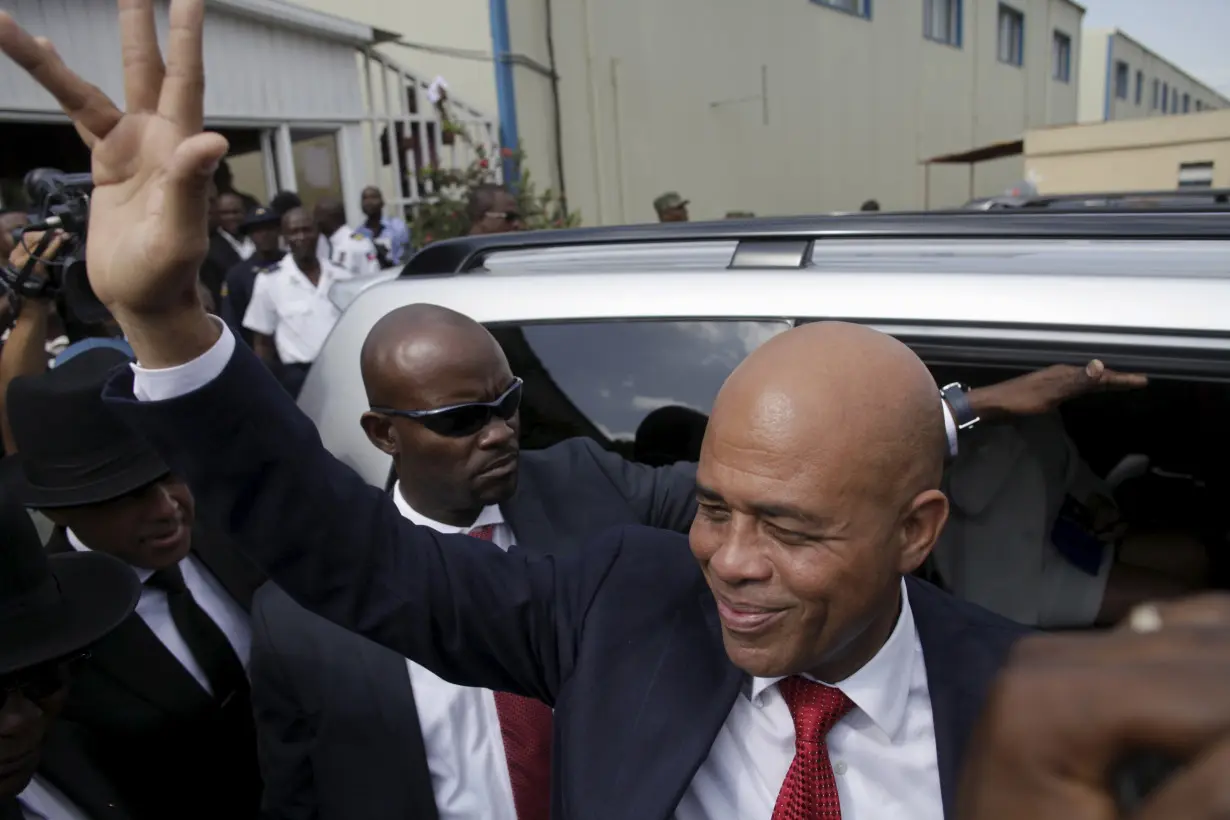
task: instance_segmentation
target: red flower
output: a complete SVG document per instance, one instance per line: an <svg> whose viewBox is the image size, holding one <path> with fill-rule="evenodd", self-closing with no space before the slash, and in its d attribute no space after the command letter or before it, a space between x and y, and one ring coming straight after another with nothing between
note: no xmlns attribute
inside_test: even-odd
<svg viewBox="0 0 1230 820"><path fill-rule="evenodd" d="M479 167L486 170L489 166L488 160L484 158L479 161Z"/></svg>
<svg viewBox="0 0 1230 820"><path fill-rule="evenodd" d="M506 159L514 157L514 151L511 149L506 147L501 149L501 156Z"/></svg>

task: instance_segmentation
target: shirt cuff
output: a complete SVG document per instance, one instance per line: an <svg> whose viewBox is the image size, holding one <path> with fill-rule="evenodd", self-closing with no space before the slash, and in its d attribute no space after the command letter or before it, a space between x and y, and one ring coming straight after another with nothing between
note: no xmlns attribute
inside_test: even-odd
<svg viewBox="0 0 1230 820"><path fill-rule="evenodd" d="M947 402L941 400L950 458L956 458L958 454L958 429Z"/></svg>
<svg viewBox="0 0 1230 820"><path fill-rule="evenodd" d="M235 350L235 338L228 326L212 314L209 318L221 327L221 335L212 347L196 359L174 367L162 369L146 369L135 363L130 365L134 373L133 392L137 401L164 401L189 394L207 385L219 376L227 366Z"/></svg>

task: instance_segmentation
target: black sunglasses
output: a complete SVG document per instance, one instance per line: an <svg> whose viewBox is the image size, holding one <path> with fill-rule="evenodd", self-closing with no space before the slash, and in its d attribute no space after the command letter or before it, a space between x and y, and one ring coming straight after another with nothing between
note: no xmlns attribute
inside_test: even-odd
<svg viewBox="0 0 1230 820"><path fill-rule="evenodd" d="M27 700L36 703L54 695L69 683L71 666L91 656L87 650L67 657L61 658L19 671L0 679L0 709L6 704L9 695L19 693Z"/></svg>
<svg viewBox="0 0 1230 820"><path fill-rule="evenodd" d="M458 438L470 436L482 430L496 417L508 422L518 411L521 403L523 383L522 379L516 378L511 386L494 401L459 404L430 410L401 410L384 407L370 407L373 412L411 419L421 424L432 432L445 437Z"/></svg>

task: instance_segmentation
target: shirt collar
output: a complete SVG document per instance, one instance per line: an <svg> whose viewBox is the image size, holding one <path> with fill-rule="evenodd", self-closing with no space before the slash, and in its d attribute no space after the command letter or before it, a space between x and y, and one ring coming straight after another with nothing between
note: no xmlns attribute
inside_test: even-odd
<svg viewBox="0 0 1230 820"><path fill-rule="evenodd" d="M69 543L77 552L91 552L92 550L82 542L76 534L70 529L66 529L66 536ZM154 570L146 568L140 568L128 565L138 577L139 581L143 584L154 574Z"/></svg>
<svg viewBox="0 0 1230 820"><path fill-rule="evenodd" d="M472 525L460 527L441 523L431 519L413 509L404 498L400 490L400 482L396 482L393 491L393 498L400 513L414 524L428 527L441 533L448 534L466 533L476 528L489 525L494 526L504 524L505 520L498 505L491 505L484 508Z"/></svg>
<svg viewBox="0 0 1230 820"><path fill-rule="evenodd" d="M845 680L830 685L840 690L888 736L895 739L904 728L909 695L913 680L914 664L918 662L918 638L904 578L901 583L901 610L896 624L887 641L870 661ZM782 678L752 678L750 696L755 703Z"/></svg>

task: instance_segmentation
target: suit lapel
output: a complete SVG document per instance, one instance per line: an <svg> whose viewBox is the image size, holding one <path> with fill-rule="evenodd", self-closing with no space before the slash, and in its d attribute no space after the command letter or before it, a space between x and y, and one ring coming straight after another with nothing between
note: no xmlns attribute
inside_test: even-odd
<svg viewBox="0 0 1230 820"><path fill-rule="evenodd" d="M628 740L630 746L619 756L623 762L614 781L619 816L645 818L652 820L670 818L702 763L707 759L716 736L726 720L747 676L730 662L723 645L716 608L707 586L691 606L683 606L651 658L645 658L643 667L648 673L648 687L640 698L635 714L619 716L619 736ZM671 754L658 754L661 749L671 749Z"/></svg>
<svg viewBox="0 0 1230 820"><path fill-rule="evenodd" d="M390 767L385 774L386 782L404 784L396 792L406 801L397 807L387 806L388 814L432 820L437 817L427 755L406 661L395 653L364 639L359 658L365 670L369 691L384 724L395 740L388 754L381 755L382 764ZM415 800L426 795L432 799Z"/></svg>
<svg viewBox="0 0 1230 820"><path fill-rule="evenodd" d="M967 742L996 669L988 667L982 647L975 644L969 631L969 622L950 609L942 593L935 587L907 576L908 595L923 652L933 716L938 768L945 817L955 817L956 788Z"/></svg>
<svg viewBox="0 0 1230 820"><path fill-rule="evenodd" d="M131 815L122 807L119 795L101 773L89 757L82 739L80 727L61 719L48 731L42 752L38 773L57 788L92 820L129 820Z"/></svg>
<svg viewBox="0 0 1230 820"><path fill-rule="evenodd" d="M518 477L518 487L512 499L502 505L501 509L513 531L518 548L525 549L533 553L545 552L557 540L539 493L538 494L533 470L524 469L524 465Z"/></svg>
<svg viewBox="0 0 1230 820"><path fill-rule="evenodd" d="M199 526L194 529L192 553L218 580L223 587L246 612L250 612L252 597L265 580L263 573L242 554L236 546L224 537L205 531Z"/></svg>
<svg viewBox="0 0 1230 820"><path fill-rule="evenodd" d="M198 708L212 701L207 693L158 639L141 618L134 611L114 630L92 647L90 659L84 663L78 687L88 688L88 675L93 671L111 678L142 699L164 710L174 712ZM56 528L46 547L53 554L74 551L62 528Z"/></svg>

